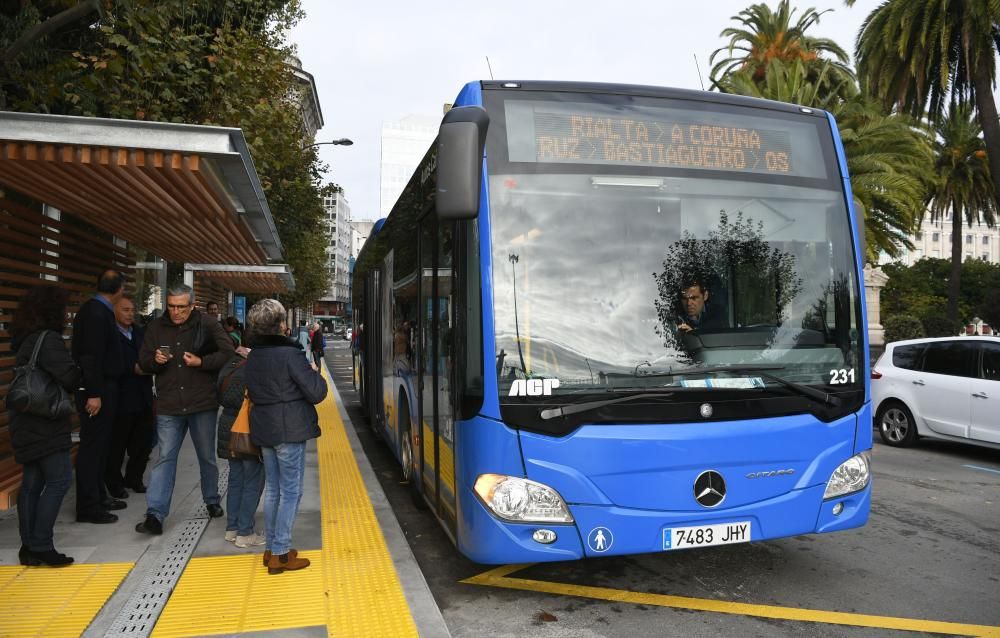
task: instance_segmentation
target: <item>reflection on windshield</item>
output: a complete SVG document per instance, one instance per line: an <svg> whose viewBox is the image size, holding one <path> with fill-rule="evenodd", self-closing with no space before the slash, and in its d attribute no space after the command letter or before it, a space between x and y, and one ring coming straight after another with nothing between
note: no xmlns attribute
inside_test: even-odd
<svg viewBox="0 0 1000 638"><path fill-rule="evenodd" d="M518 379L555 379L557 383L544 384L545 394L571 394L665 383L657 374L695 366L781 364L781 378L804 384L829 384L836 372L837 383L860 382L856 317L859 300L842 192L753 182L676 178L634 178L537 174L493 176L490 183L497 363L500 391L504 401L532 395L543 384L515 383Z"/></svg>

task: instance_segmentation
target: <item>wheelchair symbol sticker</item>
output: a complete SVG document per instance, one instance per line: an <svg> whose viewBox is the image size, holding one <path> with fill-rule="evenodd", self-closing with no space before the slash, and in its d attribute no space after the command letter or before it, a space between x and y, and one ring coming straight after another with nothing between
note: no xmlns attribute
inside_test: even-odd
<svg viewBox="0 0 1000 638"><path fill-rule="evenodd" d="M597 553L602 553L608 551L611 547L613 543L613 535L610 529L603 527L595 527L588 535L588 544L591 550Z"/></svg>

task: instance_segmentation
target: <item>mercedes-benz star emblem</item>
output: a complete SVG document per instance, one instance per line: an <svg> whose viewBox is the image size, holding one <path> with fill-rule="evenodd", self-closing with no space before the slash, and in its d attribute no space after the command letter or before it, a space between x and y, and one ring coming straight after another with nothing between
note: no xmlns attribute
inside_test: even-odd
<svg viewBox="0 0 1000 638"><path fill-rule="evenodd" d="M703 506L709 508L716 507L725 500L726 488L725 482L721 474L715 471L705 471L698 476L694 484L694 495L697 501Z"/></svg>

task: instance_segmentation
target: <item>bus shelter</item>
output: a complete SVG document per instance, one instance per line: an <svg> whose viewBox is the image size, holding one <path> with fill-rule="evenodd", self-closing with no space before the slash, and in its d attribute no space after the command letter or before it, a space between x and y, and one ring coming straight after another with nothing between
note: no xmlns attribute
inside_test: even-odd
<svg viewBox="0 0 1000 638"><path fill-rule="evenodd" d="M13 375L14 355L10 343L9 325L19 297L27 287L47 280L71 290L70 313L93 294L98 273L113 267L129 274L139 312L161 313L167 284L182 281L194 285L199 306L213 300L225 308L235 293L279 294L294 288L294 280L283 260L280 240L242 131L233 128L22 113L0 112L0 510L13 506L20 483L20 467L13 461L7 429L8 417L3 400Z"/></svg>

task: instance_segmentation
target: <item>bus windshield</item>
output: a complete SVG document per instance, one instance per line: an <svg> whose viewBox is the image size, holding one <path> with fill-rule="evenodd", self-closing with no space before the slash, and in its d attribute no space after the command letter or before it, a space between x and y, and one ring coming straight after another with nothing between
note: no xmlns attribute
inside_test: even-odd
<svg viewBox="0 0 1000 638"><path fill-rule="evenodd" d="M702 400L716 391L765 392L781 380L843 392L863 388L861 314L849 215L826 119L756 109L620 96L550 93L489 98L491 125L488 150L496 367L501 405L579 402L603 395L660 388L676 397Z"/></svg>

